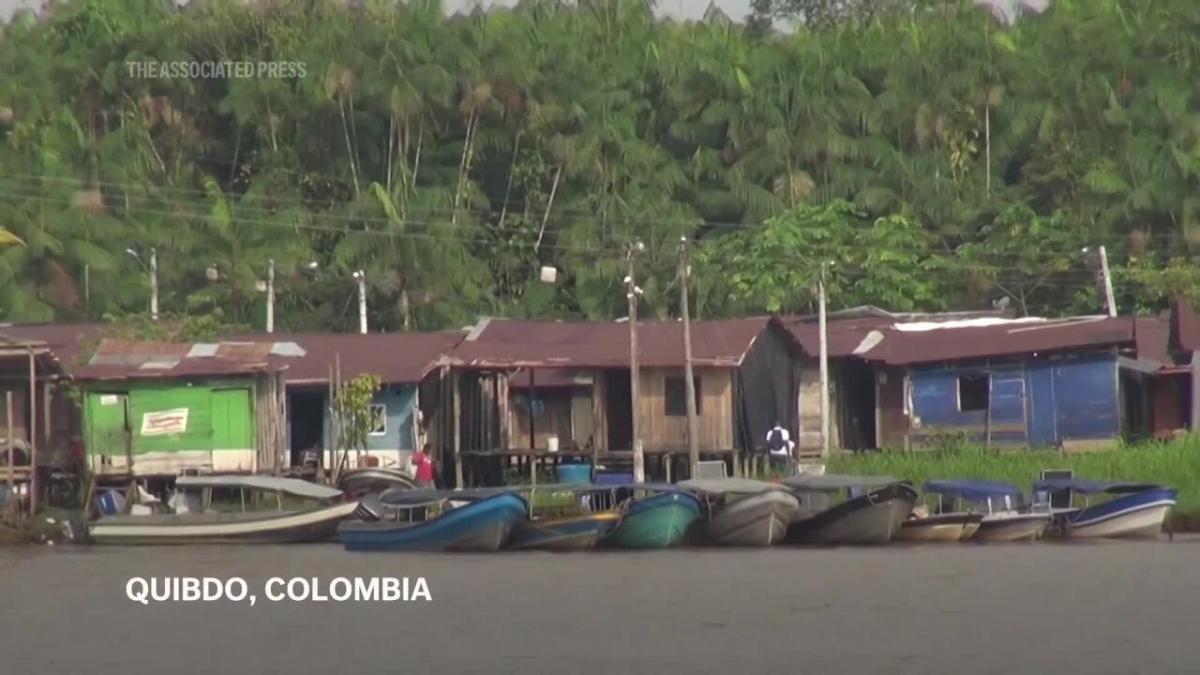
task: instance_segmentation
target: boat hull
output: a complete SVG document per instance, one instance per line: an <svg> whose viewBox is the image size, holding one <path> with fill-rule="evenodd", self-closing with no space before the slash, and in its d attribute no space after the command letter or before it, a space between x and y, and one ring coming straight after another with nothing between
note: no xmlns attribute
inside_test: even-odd
<svg viewBox="0 0 1200 675"><path fill-rule="evenodd" d="M979 528L982 518L980 514L946 514L920 518L911 518L904 521L896 536L897 541L920 542L956 542L971 538Z"/></svg>
<svg viewBox="0 0 1200 675"><path fill-rule="evenodd" d="M859 497L851 499L807 518L803 518L792 523L788 530L786 541L790 543L832 545L840 544L853 545L873 545L886 543L892 540L903 522L911 512L918 494L909 486L897 484L888 486Z"/></svg>
<svg viewBox="0 0 1200 675"><path fill-rule="evenodd" d="M345 522L338 529L338 535L347 551L429 551L484 552L498 550L507 540L514 526L526 518L527 508L525 500L516 495L506 493L469 503L445 512L431 520L412 523L378 522Z"/></svg>
<svg viewBox="0 0 1200 675"><path fill-rule="evenodd" d="M259 518L252 514L186 514L162 516L121 516L102 518L89 528L89 537L93 543L139 545L261 543L296 543L326 541L333 538L340 523L352 514L357 506L357 502L345 502L325 507L298 512L270 513Z"/></svg>
<svg viewBox="0 0 1200 675"><path fill-rule="evenodd" d="M1033 541L1042 537L1051 521L1050 514L1036 513L996 513L984 517L973 538L976 542L1008 542Z"/></svg>
<svg viewBox="0 0 1200 675"><path fill-rule="evenodd" d="M1070 539L1101 538L1154 538L1161 534L1166 516L1176 503L1177 491L1169 488L1158 488L1137 493L1121 496L1101 504L1059 514L1057 518L1057 534Z"/></svg>
<svg viewBox="0 0 1200 675"><path fill-rule="evenodd" d="M508 544L509 548L517 550L547 550L560 552L591 549L616 526L620 519L620 513L616 511L607 511L580 516L539 520L520 520L514 527Z"/></svg>
<svg viewBox="0 0 1200 675"><path fill-rule="evenodd" d="M782 491L770 491L749 496L718 506L710 521L705 524L704 531L706 541L713 544L727 546L769 546L782 540L790 524L800 513L799 503L795 495Z"/></svg>
<svg viewBox="0 0 1200 675"><path fill-rule="evenodd" d="M672 547L681 543L688 529L700 515L700 504L698 499L692 495L681 492L666 492L635 500L610 535L603 540L606 545L630 549L655 549Z"/></svg>

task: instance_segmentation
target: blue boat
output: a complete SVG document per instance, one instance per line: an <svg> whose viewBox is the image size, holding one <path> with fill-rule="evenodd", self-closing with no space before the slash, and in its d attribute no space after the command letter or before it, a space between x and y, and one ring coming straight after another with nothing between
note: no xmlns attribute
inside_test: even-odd
<svg viewBox="0 0 1200 675"><path fill-rule="evenodd" d="M1177 502L1177 490L1154 484L1118 482L1101 482L1079 479L1043 479L1034 484L1035 493L1048 501L1051 495L1065 494L1070 498L1076 495L1083 495L1084 506L1053 510L1055 533L1065 538L1121 538L1156 537L1161 534L1166 516ZM1110 498L1097 504L1090 504L1091 498L1096 495L1104 495Z"/></svg>
<svg viewBox="0 0 1200 675"><path fill-rule="evenodd" d="M604 540L606 544L621 548L647 549L666 548L679 544L683 540L688 528L700 517L701 503L695 495L671 486L643 485L631 485L627 488L632 491L645 491L645 496L635 497L626 502L624 515L612 533Z"/></svg>
<svg viewBox="0 0 1200 675"><path fill-rule="evenodd" d="M440 490L387 490L380 498L379 520L371 522L345 522L338 529L339 537L347 551L496 551L505 544L514 526L525 519L528 511L527 501L520 496L506 490L441 491ZM432 510L437 514L430 519L424 519ZM399 519L408 516L407 522Z"/></svg>

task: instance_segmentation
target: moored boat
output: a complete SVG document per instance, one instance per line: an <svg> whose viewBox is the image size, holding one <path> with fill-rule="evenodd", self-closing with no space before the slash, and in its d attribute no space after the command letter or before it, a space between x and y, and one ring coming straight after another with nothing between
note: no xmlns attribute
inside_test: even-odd
<svg viewBox="0 0 1200 675"><path fill-rule="evenodd" d="M929 514L914 510L914 514L902 522L900 530L896 534L897 541L918 542L956 542L970 539L977 531L983 518L982 514L964 512Z"/></svg>
<svg viewBox="0 0 1200 675"><path fill-rule="evenodd" d="M332 538L339 523L351 515L357 507L356 501L344 501L342 491L296 479L261 476L183 476L176 479L176 489L183 492L199 491L205 495L199 499L179 499L181 512L145 515L119 515L102 517L89 526L88 534L91 541L98 544L139 544L287 543L323 541ZM270 493L276 496L278 508L274 510L227 512L212 510L213 489L232 491ZM284 497L290 500L309 500L316 504L309 508L283 509Z"/></svg>
<svg viewBox="0 0 1200 675"><path fill-rule="evenodd" d="M1118 482L1099 482L1080 479L1045 479L1034 483L1034 491L1048 497L1055 494L1067 493L1068 499L1080 494L1085 502L1083 507L1052 510L1053 522L1050 532L1064 538L1152 538L1160 535L1167 515L1176 504L1177 490L1159 485ZM1111 499L1095 504L1090 503L1094 495L1106 495Z"/></svg>
<svg viewBox="0 0 1200 675"><path fill-rule="evenodd" d="M522 497L508 490L483 490L459 491L402 489L388 491L381 495L381 502L386 508L380 513L381 519L372 522L346 521L337 528L338 536L347 551L496 551L505 544L515 524L526 518L528 505ZM408 516L408 521L395 519Z"/></svg>
<svg viewBox="0 0 1200 675"><path fill-rule="evenodd" d="M800 474L786 479L782 483L800 498L801 514L790 526L785 539L787 543L872 545L886 543L892 540L911 511L917 499L917 492L910 486L890 477L825 474ZM843 492L849 497L839 503L832 503Z"/></svg>
<svg viewBox="0 0 1200 675"><path fill-rule="evenodd" d="M344 471L338 480L338 488L350 496L357 498L372 493L382 493L390 489L415 489L417 485L415 480L408 474L397 469L378 467L366 467Z"/></svg>
<svg viewBox="0 0 1200 675"><path fill-rule="evenodd" d="M681 543L688 529L700 516L700 502L694 495L670 486L639 485L627 486L636 495L622 503L624 509L620 522L603 541L607 545L621 548L644 549L668 548Z"/></svg>
<svg viewBox="0 0 1200 675"><path fill-rule="evenodd" d="M777 484L738 478L713 478L682 481L677 486L697 494L706 507L706 520L703 524L704 539L709 543L728 546L768 546L781 541L791 523L801 512L798 498Z"/></svg>
<svg viewBox="0 0 1200 675"><path fill-rule="evenodd" d="M514 488L528 494L531 516L515 525L508 543L509 548L521 550L546 550L559 552L591 549L614 529L623 515L619 508L593 509L597 505L612 502L593 498L595 493L608 491L612 489L576 483L565 483Z"/></svg>
<svg viewBox="0 0 1200 675"><path fill-rule="evenodd" d="M973 480L927 481L924 487L925 492L939 494L946 498L965 501L977 505L982 512L982 518L972 540L978 542L1012 542L1037 540L1042 536L1050 522L1049 510L1037 511L1020 508L1021 492L1019 488L1008 483Z"/></svg>

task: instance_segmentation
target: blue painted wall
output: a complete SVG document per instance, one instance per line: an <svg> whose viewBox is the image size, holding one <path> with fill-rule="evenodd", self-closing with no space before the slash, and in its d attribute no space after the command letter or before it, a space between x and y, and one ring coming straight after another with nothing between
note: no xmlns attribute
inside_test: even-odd
<svg viewBox="0 0 1200 675"><path fill-rule="evenodd" d="M1027 444L1034 446L1056 445L1067 439L1097 439L1116 438L1120 433L1119 397L1116 356L1107 353L1045 359L1030 359L1022 363L987 364L983 363L915 368L911 373L913 414L922 421L918 433L961 432L978 439L985 435L990 412L993 442ZM973 373L991 373L990 410L959 411L957 395L957 377Z"/></svg>
<svg viewBox="0 0 1200 675"><path fill-rule="evenodd" d="M373 403L386 405L387 424L385 432L380 435L370 435L368 445L368 450L414 450L413 429L416 398L416 387L408 385L390 385L385 387L374 396ZM326 410L324 419L325 439L324 447L332 448L331 427L328 410Z"/></svg>

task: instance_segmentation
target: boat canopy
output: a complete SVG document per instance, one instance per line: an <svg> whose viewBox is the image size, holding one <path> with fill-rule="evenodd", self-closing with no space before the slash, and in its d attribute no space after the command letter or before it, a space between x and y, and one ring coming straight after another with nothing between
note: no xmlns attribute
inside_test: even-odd
<svg viewBox="0 0 1200 675"><path fill-rule="evenodd" d="M1009 497L1019 497L1021 493L1019 488L1011 484L999 482L976 480L930 480L923 485L924 492L962 498L967 501L978 502L984 502L990 498Z"/></svg>
<svg viewBox="0 0 1200 675"><path fill-rule="evenodd" d="M250 489L287 494L298 497L322 500L336 499L342 496L342 491L337 489L298 479L268 476L248 475L203 475L201 476L181 476L176 479L176 486L182 488L233 488Z"/></svg>
<svg viewBox="0 0 1200 675"><path fill-rule="evenodd" d="M754 494L770 491L783 489L781 485L774 483L742 478L730 477L728 478L702 478L680 481L677 486L683 489L695 492L716 493Z"/></svg>
<svg viewBox="0 0 1200 675"><path fill-rule="evenodd" d="M1153 483L1107 482L1073 478L1062 478L1060 479L1046 479L1035 481L1034 486L1034 491L1055 492L1071 491L1083 494L1098 494L1102 493L1115 494L1129 494L1142 492L1163 487Z"/></svg>
<svg viewBox="0 0 1200 675"><path fill-rule="evenodd" d="M835 492L845 489L883 487L902 482L898 479L886 476L872 476L841 474L806 474L802 473L784 480L783 485L794 490L821 492Z"/></svg>

